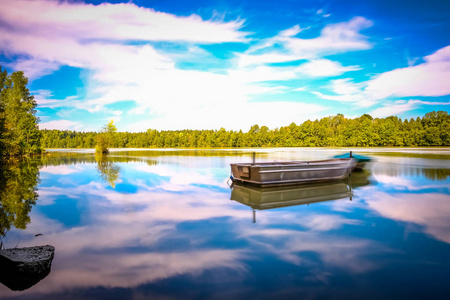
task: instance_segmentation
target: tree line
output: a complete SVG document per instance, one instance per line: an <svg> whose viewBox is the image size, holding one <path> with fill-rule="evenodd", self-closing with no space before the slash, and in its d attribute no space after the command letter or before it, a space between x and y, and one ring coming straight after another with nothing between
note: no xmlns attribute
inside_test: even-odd
<svg viewBox="0 0 450 300"><path fill-rule="evenodd" d="M383 118L374 118L366 113L358 118L350 119L341 114L322 118L314 121L308 120L299 125L292 123L290 125L270 130L267 126L252 125L248 132L238 131L228 131L223 128L219 130L189 130L159 131L152 129L140 133L126 132L110 132L108 139L109 147L120 148L221 148L234 147L337 147L422 146L450 146L450 117L446 111L433 111L426 114L421 118L402 119L394 116ZM81 132L66 130L41 130L42 136L41 142L43 148L94 148L98 146L99 136L106 133L104 128L100 133L94 132Z"/></svg>

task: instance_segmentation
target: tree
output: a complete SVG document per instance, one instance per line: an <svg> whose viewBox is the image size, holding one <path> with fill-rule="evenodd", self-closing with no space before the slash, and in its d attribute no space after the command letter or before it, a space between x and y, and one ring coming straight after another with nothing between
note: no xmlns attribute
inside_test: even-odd
<svg viewBox="0 0 450 300"><path fill-rule="evenodd" d="M107 154L109 151L109 147L110 147L114 140L114 134L116 133L117 129L113 122L113 120L110 121L110 122L103 127L102 128L100 132L97 136L97 140L96 151L98 153Z"/></svg>
<svg viewBox="0 0 450 300"><path fill-rule="evenodd" d="M2 155L14 156L34 154L42 152L41 143L41 133L38 127L39 118L36 115L36 108L37 104L27 87L28 80L21 71L14 72L9 76L6 71L2 71L0 66L0 150Z"/></svg>
<svg viewBox="0 0 450 300"><path fill-rule="evenodd" d="M3 91L5 82L7 77L7 73L6 70L2 71L0 66L0 157L2 157L4 153L5 149L4 137L5 127L4 110Z"/></svg>

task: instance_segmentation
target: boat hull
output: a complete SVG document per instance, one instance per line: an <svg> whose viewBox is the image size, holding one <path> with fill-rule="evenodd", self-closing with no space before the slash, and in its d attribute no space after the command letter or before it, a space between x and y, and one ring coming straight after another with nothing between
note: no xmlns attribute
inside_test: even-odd
<svg viewBox="0 0 450 300"><path fill-rule="evenodd" d="M347 177L356 166L356 160L349 158L345 159L334 159L315 161L284 162L264 163L251 164L249 163L243 163L231 164L232 177L233 181L264 187L269 186L281 186L324 181L339 180Z"/></svg>

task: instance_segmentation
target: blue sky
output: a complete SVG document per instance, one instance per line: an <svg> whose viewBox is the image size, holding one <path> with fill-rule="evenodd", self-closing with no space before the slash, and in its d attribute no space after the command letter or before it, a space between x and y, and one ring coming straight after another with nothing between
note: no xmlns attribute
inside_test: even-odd
<svg viewBox="0 0 450 300"><path fill-rule="evenodd" d="M444 1L214 1L109 1L14 1L0 0L0 64L9 71L22 70L30 78L29 87L38 103L38 115L41 119L40 128L80 130L98 130L112 118L120 131L144 131L150 128L161 130L188 129L207 129L248 130L253 123L274 128L341 113L351 118L367 113L375 117L398 116L404 118L421 116L432 110L450 110L450 1Z"/></svg>

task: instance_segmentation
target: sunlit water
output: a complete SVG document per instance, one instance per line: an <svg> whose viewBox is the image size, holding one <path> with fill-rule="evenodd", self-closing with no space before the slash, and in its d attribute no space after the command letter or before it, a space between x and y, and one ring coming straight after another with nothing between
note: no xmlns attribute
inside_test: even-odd
<svg viewBox="0 0 450 300"><path fill-rule="evenodd" d="M23 291L12 291L0 283L0 299L308 299L448 299L450 271L450 149L431 149L369 149L357 152L376 158L363 172L353 174L350 182L334 182L329 184L270 190L234 188L229 187L230 162L251 162L253 150L181 150L112 151L108 158L95 156L92 152L56 153L42 159L39 171L38 198L30 211L24 211L26 229L16 229L13 224L2 240L5 248L52 245L56 248L50 274L35 285ZM258 149L257 160L273 161L328 158L345 150L321 149ZM5 190L3 196L16 193Z"/></svg>

